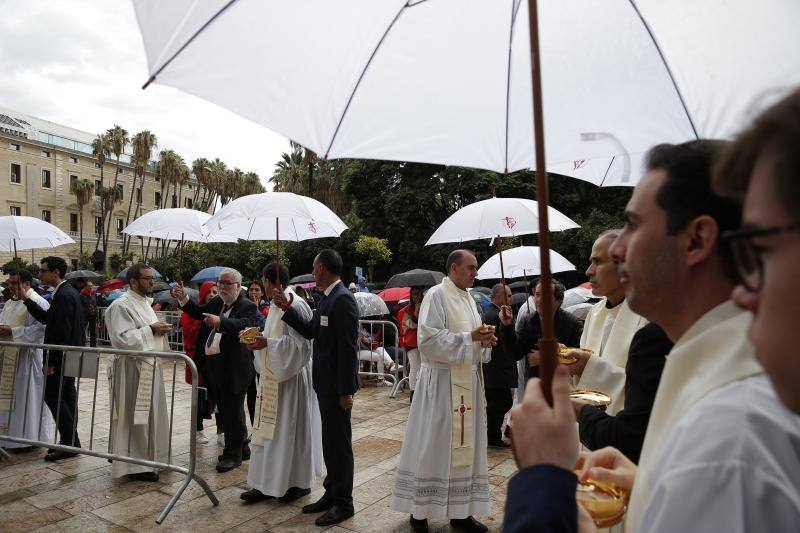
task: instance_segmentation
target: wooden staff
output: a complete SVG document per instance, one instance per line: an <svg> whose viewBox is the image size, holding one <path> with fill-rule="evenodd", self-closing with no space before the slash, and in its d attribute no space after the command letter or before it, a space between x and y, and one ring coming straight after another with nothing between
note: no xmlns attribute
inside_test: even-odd
<svg viewBox="0 0 800 533"><path fill-rule="evenodd" d="M501 270L501 283L503 287L503 297L504 305L508 306L509 303L506 292L506 282L504 272L504 268L502 252L502 238L498 235L497 237L499 253L500 264Z"/></svg>

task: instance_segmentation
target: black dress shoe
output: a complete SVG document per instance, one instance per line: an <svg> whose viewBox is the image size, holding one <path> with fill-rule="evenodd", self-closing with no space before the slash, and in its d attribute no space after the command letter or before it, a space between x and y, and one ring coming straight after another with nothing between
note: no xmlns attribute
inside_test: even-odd
<svg viewBox="0 0 800 533"><path fill-rule="evenodd" d="M326 512L326 513L316 519L315 524L321 527L325 527L337 524L353 516L355 511L352 508L348 510L343 509L340 507L335 505Z"/></svg>
<svg viewBox="0 0 800 533"><path fill-rule="evenodd" d="M251 456L251 450L248 444L245 444L242 449L242 460L245 461L249 460Z"/></svg>
<svg viewBox="0 0 800 533"><path fill-rule="evenodd" d="M428 519L415 519L411 514L409 522L411 527L414 532L419 533L429 533L428 523Z"/></svg>
<svg viewBox="0 0 800 533"><path fill-rule="evenodd" d="M255 503L261 501L272 499L275 497L267 495L262 493L257 489L254 488L245 492L240 495L240 499L248 503Z"/></svg>
<svg viewBox="0 0 800 533"><path fill-rule="evenodd" d="M150 482L157 482L159 479L159 473L150 471L152 472L143 472L131 474L128 475L128 478L134 480Z"/></svg>
<svg viewBox="0 0 800 533"><path fill-rule="evenodd" d="M242 462L240 459L233 459L225 455L219 462L216 467L216 469L219 473L223 473L232 470L237 467L241 466Z"/></svg>
<svg viewBox="0 0 800 533"><path fill-rule="evenodd" d="M287 490L285 494L277 499L283 503L289 503L307 495L311 492L310 488L304 489L297 487L292 487Z"/></svg>
<svg viewBox="0 0 800 533"><path fill-rule="evenodd" d="M79 455L76 453L59 450L53 450L45 456L44 460L50 462L70 458Z"/></svg>
<svg viewBox="0 0 800 533"><path fill-rule="evenodd" d="M489 441L488 442L488 447L493 448L498 448L502 449L511 447L511 445L501 440L491 440Z"/></svg>
<svg viewBox="0 0 800 533"><path fill-rule="evenodd" d="M324 496L316 502L311 504L306 505L302 508L302 512L306 514L310 514L317 513L329 510L334 506L333 500Z"/></svg>
<svg viewBox="0 0 800 533"><path fill-rule="evenodd" d="M484 533L488 532L488 527L474 519L471 515L464 519L451 519L450 524L453 528L470 533Z"/></svg>

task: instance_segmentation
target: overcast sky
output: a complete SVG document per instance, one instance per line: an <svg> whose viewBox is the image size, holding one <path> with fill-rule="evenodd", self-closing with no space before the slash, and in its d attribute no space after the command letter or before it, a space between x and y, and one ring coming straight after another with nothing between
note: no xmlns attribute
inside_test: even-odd
<svg viewBox="0 0 800 533"><path fill-rule="evenodd" d="M159 149L172 148L189 164L197 157L220 158L230 167L257 172L265 185L281 153L289 149L288 141L283 137L202 99L157 84L141 89L148 76L145 55L133 8L129 0L0 0L0 105L48 120L92 133L99 133L118 123L131 134L148 129L157 135Z"/></svg>

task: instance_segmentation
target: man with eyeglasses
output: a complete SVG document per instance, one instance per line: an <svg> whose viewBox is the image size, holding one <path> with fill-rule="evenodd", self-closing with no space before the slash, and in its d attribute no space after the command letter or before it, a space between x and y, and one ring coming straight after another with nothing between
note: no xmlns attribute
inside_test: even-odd
<svg viewBox="0 0 800 533"><path fill-rule="evenodd" d="M113 398L113 423L111 428L112 452L137 458L166 463L169 456L169 424L161 358L148 359L127 357L114 357L111 387ZM152 307L152 296L155 280L154 271L145 264L137 263L128 268L125 278L131 288L111 304L106 311L105 322L113 348L150 352L170 352L167 336L172 329L170 324L160 321ZM112 478L126 476L135 480L156 482L159 478L158 472L154 468L114 460L112 470Z"/></svg>
<svg viewBox="0 0 800 533"><path fill-rule="evenodd" d="M584 455L582 479L612 482L632 492L626 519L626 531L791 531L800 523L797 482L800 477L800 425L797 418L781 407L745 335L751 320L750 314L738 309L729 297L738 280L730 249L721 242L721 234L739 227L741 212L738 202L714 193L711 188L712 163L726 144L712 141L695 141L686 144L656 146L648 155L648 172L638 184L627 207L625 228L610 250L620 263L620 273L631 308L662 327L675 345L667 359L649 423L638 467L613 447ZM520 531L532 521L509 520L509 511L526 512L519 502L525 480L548 475L549 487L561 487L561 497L548 492L547 498L572 499L575 478L571 471L578 452L564 453L574 434L574 420L557 407L566 403L563 371L557 373L553 388L555 411L529 385L525 401L512 413L515 423L515 448L522 478L510 482L505 531Z"/></svg>
<svg viewBox="0 0 800 533"><path fill-rule="evenodd" d="M258 326L261 316L255 303L251 301L241 289L242 277L238 271L227 267L221 273L218 279L219 294L206 304L200 305L190 300L181 283L171 290L172 296L177 299L183 311L193 318L204 322L208 327L213 328L205 343L198 345L196 357L205 360L205 373L209 383L219 394L218 400L224 423L225 446L216 468L218 472L226 472L242 465L242 461L251 458L245 418L244 403L247 389L254 378L254 368L253 355L246 345L239 342L239 334L244 328Z"/></svg>
<svg viewBox="0 0 800 533"><path fill-rule="evenodd" d="M25 291L17 294L34 318L45 325L44 344L51 344L84 347L86 327L80 293L64 280L67 270L67 263L62 257L49 256L41 259L39 273L41 283L55 287L49 309L42 309ZM80 447L80 440L76 430L76 409L77 397L74 377L65 375L62 379L63 351L47 350L44 357L46 378L45 385L45 402L56 420L60 445ZM53 461L74 457L76 453L60 450L52 450L45 457L45 461Z"/></svg>

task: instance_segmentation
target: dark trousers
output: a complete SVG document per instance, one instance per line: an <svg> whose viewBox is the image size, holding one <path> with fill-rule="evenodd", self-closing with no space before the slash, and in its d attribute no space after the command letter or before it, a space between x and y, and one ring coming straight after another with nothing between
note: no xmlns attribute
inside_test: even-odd
<svg viewBox="0 0 800 533"><path fill-rule="evenodd" d="M59 444L66 445L73 445L73 429L75 422L75 404L76 400L75 377L67 377L60 379L60 369L57 365L53 375L47 376L45 382L45 401L54 419L58 420ZM74 437L74 446L80 446L80 441L76 431ZM61 382L61 397L59 400L59 386Z"/></svg>
<svg viewBox="0 0 800 533"><path fill-rule="evenodd" d="M485 388L487 423L487 436L489 442L495 442L502 439L501 429L505 414L509 411L512 406L512 394L510 388Z"/></svg>
<svg viewBox="0 0 800 533"><path fill-rule="evenodd" d="M235 460L241 460L242 450L247 432L244 407L245 395L245 391L238 393L232 393L222 388L221 392L220 404L222 415L224 422L225 445L223 454Z"/></svg>
<svg viewBox="0 0 800 533"><path fill-rule="evenodd" d="M257 396L257 383L256 378L257 374L254 374L254 377L247 390L246 397L247 407L249 416L252 424L254 424L255 408Z"/></svg>
<svg viewBox="0 0 800 533"><path fill-rule="evenodd" d="M352 496L354 473L354 458L352 446L351 411L341 409L338 395L317 395L321 414L323 456L327 470L327 475L323 483L325 490L325 498L331 498L334 504L344 510L353 510L353 500Z"/></svg>

